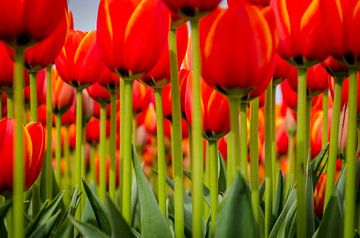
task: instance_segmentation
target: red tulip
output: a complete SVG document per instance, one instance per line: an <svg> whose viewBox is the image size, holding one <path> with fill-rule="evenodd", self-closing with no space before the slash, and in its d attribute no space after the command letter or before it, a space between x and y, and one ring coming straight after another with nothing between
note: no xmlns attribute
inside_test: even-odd
<svg viewBox="0 0 360 238"><path fill-rule="evenodd" d="M98 83L96 83L91 86L87 88L87 91L90 97L101 104L106 104L110 103L110 93Z"/></svg>
<svg viewBox="0 0 360 238"><path fill-rule="evenodd" d="M0 40L6 41L20 45L26 45L35 41L41 41L52 33L61 20L65 11L67 10L67 0L3 0L0 4L0 23L1 27L0 32Z"/></svg>
<svg viewBox="0 0 360 238"><path fill-rule="evenodd" d="M2 117L6 117L5 116L7 113L7 100L6 93L4 92L0 92L1 98L0 100L2 100L2 108L0 108Z"/></svg>
<svg viewBox="0 0 360 238"><path fill-rule="evenodd" d="M69 132L68 130L69 136L69 149L74 150L76 145L76 126L75 124L71 124L69 127Z"/></svg>
<svg viewBox="0 0 360 238"><path fill-rule="evenodd" d="M24 134L24 149L25 183L25 190L29 189L39 175L43 164L45 144L45 133L42 126L38 121L37 123L33 122L28 124L23 128ZM0 138L0 152L1 156L0 158L1 162L0 171L1 178L0 179L0 193L5 194L12 191L13 187L13 149L15 120L11 119L2 119L0 122L0 134L2 135Z"/></svg>
<svg viewBox="0 0 360 238"><path fill-rule="evenodd" d="M349 82L349 78L346 78L343 83L342 89L342 93L341 108L343 108L345 104L348 100L348 94ZM357 97L357 110L358 116L360 113L360 95L358 92ZM332 81L330 89L332 97L334 96L334 82ZM357 82L358 90L360 90L360 84L358 83ZM360 78L360 74L358 74L358 79Z"/></svg>
<svg viewBox="0 0 360 238"><path fill-rule="evenodd" d="M307 0L303 1L283 0L272 0L271 5L274 10L275 16L276 16L277 28L279 35L279 45L278 52L280 56L296 65L303 66L308 66L325 59L328 55L327 41L332 38L326 38L322 22L320 11L319 1L315 1ZM337 29L333 25L332 28Z"/></svg>
<svg viewBox="0 0 360 238"><path fill-rule="evenodd" d="M65 83L62 79L58 74L55 68L54 69L53 67L51 76L52 78L52 95L53 111L55 114L58 113L63 114L69 110L75 100L75 91L72 87Z"/></svg>
<svg viewBox="0 0 360 238"><path fill-rule="evenodd" d="M287 155L288 151L288 144L289 140L285 125L284 119L283 118L279 118L276 122L275 131L276 145L276 149L277 157L279 158L283 155Z"/></svg>
<svg viewBox="0 0 360 238"><path fill-rule="evenodd" d="M202 54L202 69L204 80L211 86L218 89L222 92L229 95L235 93L245 95L257 87L266 88L266 83L270 82L273 70L274 49L275 43L272 34L273 30L260 9L243 1L239 1L239 4L234 4L226 10L218 10L203 19L200 23L200 42ZM262 92L261 90L256 90L259 96Z"/></svg>
<svg viewBox="0 0 360 238"><path fill-rule="evenodd" d="M104 63L112 70L117 71L120 75L127 76L146 73L150 71L155 65L161 54L162 50L167 42L167 37L170 26L170 15L164 4L159 0L144 0L140 1L116 0L111 1L107 0L101 0L98 11L97 28L97 40Z"/></svg>
<svg viewBox="0 0 360 238"><path fill-rule="evenodd" d="M149 88L137 81L135 81L133 87L133 95L132 93L133 98L133 102L132 106L133 108L133 112L137 114L146 109L150 103L151 97L152 92L150 88Z"/></svg>
<svg viewBox="0 0 360 238"><path fill-rule="evenodd" d="M43 40L35 45L25 50L25 61L26 67L29 71L36 72L46 67L51 64L53 64L56 58L59 54L64 44L69 29L70 23L70 19L68 11L64 11L61 20L58 24L54 31L47 37Z"/></svg>
<svg viewBox="0 0 360 238"><path fill-rule="evenodd" d="M170 65L169 48L168 43L163 49L160 57L155 66L151 70L151 71L144 76L141 80L145 84L155 88L161 88L170 82ZM177 49L178 67L180 67L185 56L188 44L188 29L187 24L185 24L178 28L176 33L177 41Z"/></svg>
<svg viewBox="0 0 360 238"><path fill-rule="evenodd" d="M107 90L110 92L117 92L119 88L120 80L119 76L114 73L111 71L101 62L101 63L103 66L101 71L97 82ZM97 53L100 54L100 52ZM100 55L99 56L100 58Z"/></svg>
<svg viewBox="0 0 360 238"><path fill-rule="evenodd" d="M0 90L8 92L12 92L13 91L14 63L12 59L14 57L14 53L12 49L11 48L0 41L0 73ZM25 86L29 84L29 75L27 71L25 69L25 78L24 80Z"/></svg>
<svg viewBox="0 0 360 238"><path fill-rule="evenodd" d="M96 34L94 31L89 33L85 33L80 31L69 31L68 37L62 50L59 56L57 57L55 62L58 73L63 80L67 83L71 85L76 88L85 88L97 81L98 78L101 71L101 64L96 47Z"/></svg>
<svg viewBox="0 0 360 238"><path fill-rule="evenodd" d="M96 101L94 101L94 109L93 116L99 119L100 117L100 104ZM106 108L106 117L109 119L110 118L111 108L110 104L108 104ZM117 101L117 111L119 108L119 101Z"/></svg>
<svg viewBox="0 0 360 238"><path fill-rule="evenodd" d="M90 120L87 124L85 130L86 141L91 144L98 144L100 140L100 121L94 117L90 119ZM110 122L108 119L106 122L106 137L109 137L110 135Z"/></svg>
<svg viewBox="0 0 360 238"><path fill-rule="evenodd" d="M310 147L311 151L310 152L311 158L315 158L321 151L323 149L322 145L322 141L323 121L323 113L322 111L318 111L312 114L311 121L310 142ZM331 125L332 113L331 109L328 117L328 121L329 125ZM327 135L330 136L330 130Z"/></svg>
<svg viewBox="0 0 360 238"><path fill-rule="evenodd" d="M297 107L297 94L291 87L288 80L286 80L280 84L281 89L281 93L283 101L288 107L295 111Z"/></svg>
<svg viewBox="0 0 360 238"><path fill-rule="evenodd" d="M312 96L317 95L328 89L328 83L330 79L330 76L322 66L321 64L318 64L308 68L307 73L307 89L308 93ZM298 83L298 72L297 68L293 67L289 73L288 78L287 78L290 85L294 91L297 91Z"/></svg>
<svg viewBox="0 0 360 238"><path fill-rule="evenodd" d="M119 184L120 180L120 173L119 169L120 165L120 158L118 152L116 155L116 166L115 164L116 169L115 173L116 179L116 188ZM100 157L98 154L95 158L95 163L96 181L98 185L99 183L100 163ZM109 186L109 182L110 166L110 157L108 156L106 156L106 185L107 189Z"/></svg>
<svg viewBox="0 0 360 238"><path fill-rule="evenodd" d="M208 13L212 11L218 6L221 1L222 0L205 0L207 1L199 0L162 0L169 8L172 12L176 13L176 14L185 18L200 16Z"/></svg>
<svg viewBox="0 0 360 238"><path fill-rule="evenodd" d="M349 72L349 71L348 67L342 64L334 58L330 56L328 58L321 62L322 65L330 75L336 78L340 78L342 79L348 76Z"/></svg>
<svg viewBox="0 0 360 238"><path fill-rule="evenodd" d="M292 67L291 66L288 62L283 59L277 54L275 56L275 66L274 70L273 77L274 84L278 85L279 84L287 78L290 71Z"/></svg>

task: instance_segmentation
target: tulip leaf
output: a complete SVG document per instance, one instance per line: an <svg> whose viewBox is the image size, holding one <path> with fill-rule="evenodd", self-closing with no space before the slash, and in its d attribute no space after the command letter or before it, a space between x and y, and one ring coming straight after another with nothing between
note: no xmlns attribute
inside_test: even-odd
<svg viewBox="0 0 360 238"><path fill-rule="evenodd" d="M331 196L323 217L320 223L318 230L314 236L315 237L323 237L332 238L341 237L343 233L343 211L342 213L340 202L337 196Z"/></svg>
<svg viewBox="0 0 360 238"><path fill-rule="evenodd" d="M7 213L12 205L12 200L8 200L0 206L0 218L1 220L4 219Z"/></svg>
<svg viewBox="0 0 360 238"><path fill-rule="evenodd" d="M204 183L203 185L203 199L209 208L210 208L210 190ZM191 173L189 171L185 171L184 169L184 175L187 177L191 180L192 180Z"/></svg>
<svg viewBox="0 0 360 238"><path fill-rule="evenodd" d="M219 157L219 162L220 166L219 167L220 172L219 174L218 187L219 193L220 193L224 194L226 190L227 182L226 180L227 176L227 171L224 159L223 158L221 155L221 153L219 153L218 159Z"/></svg>
<svg viewBox="0 0 360 238"><path fill-rule="evenodd" d="M48 221L44 223L40 226L31 234L29 238L45 238L49 237L53 230L59 220L61 211L59 209L58 212L47 220Z"/></svg>
<svg viewBox="0 0 360 238"><path fill-rule="evenodd" d="M120 237L130 237L128 238L134 237L133 232L132 234L131 229L126 222L123 217L120 213L118 209L115 205L109 198L110 197L106 197L106 203L108 212L110 216L110 222L112 231L111 233L111 237L113 238Z"/></svg>
<svg viewBox="0 0 360 238"><path fill-rule="evenodd" d="M284 207L276 221L269 235L269 238L281 237L280 234L281 233L280 230L283 229L282 232L286 231L285 230L285 221L287 216L290 212L291 207L295 204L296 206L296 191L295 189L291 191L285 204Z"/></svg>
<svg viewBox="0 0 360 238"><path fill-rule="evenodd" d="M53 201L46 200L44 204L42 206L38 214L33 221L29 225L26 230L26 237L29 237L37 228L45 223L53 216L54 212L58 209L63 197L63 193L59 193L53 200Z"/></svg>
<svg viewBox="0 0 360 238"><path fill-rule="evenodd" d="M238 172L235 177L232 186L228 188L228 190L219 206L218 215L216 220L216 224L215 237L227 238L228 237L255 237L256 231L254 216L251 203L251 197L250 190L246 181L244 177Z"/></svg>
<svg viewBox="0 0 360 238"><path fill-rule="evenodd" d="M317 183L322 173L323 173L327 166L328 153L329 145L327 145L316 157L316 158L312 160L310 167L311 167L312 178L314 182L313 185L314 186L313 188L315 189Z"/></svg>
<svg viewBox="0 0 360 238"><path fill-rule="evenodd" d="M107 234L110 235L111 233L111 226L107 216L106 209L105 207L100 200L93 192L83 179L83 181L84 189L86 193L88 201L89 201L92 208L98 224L98 227Z"/></svg>
<svg viewBox="0 0 360 238"><path fill-rule="evenodd" d="M285 228L284 233L281 237L287 238L288 237L295 237L296 231L296 210L297 208L296 201L291 207L289 211L286 216L285 221Z"/></svg>
<svg viewBox="0 0 360 238"><path fill-rule="evenodd" d="M138 183L138 190L140 207L141 223L141 231L142 237L147 238L156 237L160 238L162 237L166 238L171 237L171 233L170 229L157 204L156 200L152 191L146 179L139 161L138 160L135 151L133 151L133 162L135 171L136 179Z"/></svg>
<svg viewBox="0 0 360 238"><path fill-rule="evenodd" d="M101 230L98 228L94 226L89 224L76 221L74 218L70 218L72 223L81 234L83 237L88 238L111 238Z"/></svg>
<svg viewBox="0 0 360 238"><path fill-rule="evenodd" d="M277 191L276 189L275 198L273 204L273 215L274 219L277 219L281 211L281 208L283 196L284 185L283 182L283 177L281 171L279 171L278 176Z"/></svg>

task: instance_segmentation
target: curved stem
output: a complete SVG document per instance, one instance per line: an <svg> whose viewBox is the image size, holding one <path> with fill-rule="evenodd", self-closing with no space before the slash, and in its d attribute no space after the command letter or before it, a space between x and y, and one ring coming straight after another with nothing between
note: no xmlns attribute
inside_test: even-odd
<svg viewBox="0 0 360 238"><path fill-rule="evenodd" d="M229 98L230 112L230 122L231 130L229 134L229 139L228 144L230 144L230 147L228 147L230 150L230 154L232 157L231 162L233 163L230 165L232 168L231 174L231 179L227 185L227 187L230 187L232 183L232 180L239 168L237 159L240 155L241 151L240 150L240 139L239 118L239 111L240 99L236 98Z"/></svg>
<svg viewBox="0 0 360 238"><path fill-rule="evenodd" d="M344 237L349 238L354 236L355 222L355 206L356 176L356 168L357 170L356 161L356 147L357 115L357 91L358 76L357 69L350 69L349 83L348 96L348 121L346 155L346 173L345 196L345 218Z"/></svg>
<svg viewBox="0 0 360 238"><path fill-rule="evenodd" d="M210 237L211 237L215 234L216 216L217 212L218 192L218 154L217 141L209 141L209 151L210 155L209 156L210 176L210 183L211 205L211 216L210 233Z"/></svg>
<svg viewBox="0 0 360 238"><path fill-rule="evenodd" d="M46 199L51 199L53 194L53 190L52 159L52 84L51 71L51 67L50 65L47 69L46 76L47 83L46 84L46 120L47 144L45 162L45 168L46 180L45 189Z"/></svg>
<svg viewBox="0 0 360 238"><path fill-rule="evenodd" d="M243 99L240 103L240 120L241 124L240 143L240 168L245 178L249 177L248 176L247 174L248 168L248 157L247 138L247 115L246 117L247 102Z"/></svg>
<svg viewBox="0 0 360 238"><path fill-rule="evenodd" d="M23 192L25 183L24 168L24 140L23 125L24 117L23 119L24 105L23 91L24 85L24 51L21 49L15 48L15 55L14 78L14 88L15 110L15 132L13 148L14 149L13 182L14 185L13 190L13 233L14 237L24 237L24 215L23 217L24 209L24 194Z"/></svg>
<svg viewBox="0 0 360 238"><path fill-rule="evenodd" d="M81 166L82 152L82 89L77 89L76 96L76 138L75 159L75 184L77 184L78 189L80 194L81 192L82 194L82 170ZM81 218L82 210L80 205L76 213L76 218L79 219Z"/></svg>
<svg viewBox="0 0 360 238"><path fill-rule="evenodd" d="M191 31L193 42L192 51L193 59L192 57L193 65L193 100L192 121L193 143L193 157L192 159L194 163L192 177L192 189L193 201L192 206L193 210L193 218L192 222L193 228L193 237L200 237L203 235L202 226L202 216L203 204L202 197L203 175L203 158L204 154L203 150L202 127L201 99L200 88L201 64L199 34L199 21L194 19L191 23Z"/></svg>
<svg viewBox="0 0 360 238"><path fill-rule="evenodd" d="M324 91L326 92L323 92L322 111L323 109L323 123L322 140L322 148L324 149L328 143L328 105L328 90Z"/></svg>
<svg viewBox="0 0 360 238"><path fill-rule="evenodd" d="M306 194L305 185L307 156L307 140L306 117L307 112L306 99L306 69L299 68L298 81L298 94L297 117L297 190L297 237L307 237L307 223Z"/></svg>
<svg viewBox="0 0 360 238"><path fill-rule="evenodd" d="M324 212L326 208L331 196L332 195L335 181L336 163L337 156L338 150L338 140L339 130L340 112L341 108L342 88L343 80L335 80L334 99L332 115L332 119L330 139L329 154L327 169L326 189L325 190L324 210Z"/></svg>
<svg viewBox="0 0 360 238"><path fill-rule="evenodd" d="M256 227L255 231L258 232L259 228L259 176L258 172L259 168L258 153L258 119L259 103L259 99L257 98L250 102L250 116L251 120L250 125L250 156L251 178L251 191L252 203L254 214L255 219Z"/></svg>
<svg viewBox="0 0 360 238"><path fill-rule="evenodd" d="M13 93L9 92L5 93L7 94L7 117L10 118L14 118L14 102Z"/></svg>
<svg viewBox="0 0 360 238"><path fill-rule="evenodd" d="M162 90L158 88L155 92L156 115L157 127L157 143L158 159L157 157L158 165L158 194L159 206L162 213L165 218L166 216L166 180L165 161L165 157L164 134L164 124L162 98Z"/></svg>
<svg viewBox="0 0 360 238"><path fill-rule="evenodd" d="M124 219L125 219L129 225L131 221L131 183L132 161L132 102L133 98L132 97L133 81L128 79L123 83L125 83L124 88L124 106L125 104L124 113L124 117L121 119L124 124L123 145L123 160L122 160L124 168L123 169L123 183L124 181L123 187L122 210Z"/></svg>
<svg viewBox="0 0 360 238"><path fill-rule="evenodd" d="M30 111L31 121L35 122L38 120L37 109L37 92L36 77L36 73L32 72L29 74L30 84Z"/></svg>
<svg viewBox="0 0 360 238"><path fill-rule="evenodd" d="M109 194L112 201L115 202L116 192L116 102L117 92L111 92L110 105L111 109L110 120L110 164L109 185Z"/></svg>
<svg viewBox="0 0 360 238"><path fill-rule="evenodd" d="M56 149L55 153L56 165L55 177L58 184L60 187L61 179L61 116L58 112L58 114L56 114L56 119L55 123L56 129Z"/></svg>
<svg viewBox="0 0 360 238"><path fill-rule="evenodd" d="M105 146L106 142L106 104L101 104L100 107L100 135L99 148L100 158L99 165L100 163L99 174L99 197L101 201L105 202L106 190L106 150Z"/></svg>
<svg viewBox="0 0 360 238"><path fill-rule="evenodd" d="M272 147L272 125L273 127L272 120L272 84L270 83L266 91L265 96L265 238L269 235L271 227L272 208L273 192L273 168Z"/></svg>

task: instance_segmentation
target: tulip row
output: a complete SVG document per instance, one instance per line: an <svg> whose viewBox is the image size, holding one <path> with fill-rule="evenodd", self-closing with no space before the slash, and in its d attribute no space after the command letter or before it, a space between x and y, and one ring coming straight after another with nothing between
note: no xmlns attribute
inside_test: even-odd
<svg viewBox="0 0 360 238"><path fill-rule="evenodd" d="M285 1L279 0L228 0L226 8L219 7L220 0L192 1L168 0L101 0L99 4L96 31L86 32L74 30L72 16L65 0L16 1L0 2L0 135L0 206L0 232L11 237L56 236L60 234L102 237L132 236L157 237L244 237L306 237L339 236L349 238L359 234L360 227L358 134L360 106L358 76L359 35L356 29L360 22L359 3L354 0ZM281 87L282 105L275 103ZM143 163L143 171L139 165L137 154ZM96 227L89 224L91 219L96 220ZM150 181L151 189L145 180L144 173ZM17 15L9 14L17 8Z"/></svg>

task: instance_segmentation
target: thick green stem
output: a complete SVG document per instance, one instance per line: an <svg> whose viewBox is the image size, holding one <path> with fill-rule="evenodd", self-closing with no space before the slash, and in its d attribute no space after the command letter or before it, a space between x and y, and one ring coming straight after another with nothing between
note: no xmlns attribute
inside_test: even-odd
<svg viewBox="0 0 360 238"><path fill-rule="evenodd" d="M124 124L123 145L123 158L122 162L124 167L123 170L124 175L123 176L123 183L124 181L123 187L122 210L124 219L125 219L129 225L131 221L131 189L132 155L132 103L133 97L132 99L133 80L125 79L124 92L124 106L125 104L124 112L124 117L121 119Z"/></svg>
<svg viewBox="0 0 360 238"><path fill-rule="evenodd" d="M272 125L273 127L272 120L272 85L270 84L267 89L265 95L265 234L264 234L266 238L269 234L271 227L272 208L273 192L273 179L274 181L273 174L274 174L273 169L273 163L272 161L276 158L272 158Z"/></svg>
<svg viewBox="0 0 360 238"><path fill-rule="evenodd" d="M61 116L58 112L58 114L56 114L56 119L55 123L56 129L56 149L55 153L56 165L55 177L58 184L60 187L61 179Z"/></svg>
<svg viewBox="0 0 360 238"><path fill-rule="evenodd" d="M356 198L355 194L356 188L356 168L357 170L356 161L356 149L357 145L356 143L357 121L357 88L358 78L357 69L350 69L348 96L348 121L346 155L346 173L345 196L345 203L344 238L354 237L355 221L355 202Z"/></svg>
<svg viewBox="0 0 360 238"><path fill-rule="evenodd" d="M323 149L327 146L328 142L328 105L328 90L325 90L327 91L323 92L322 111L323 109L323 123L322 140L322 147Z"/></svg>
<svg viewBox="0 0 360 238"><path fill-rule="evenodd" d="M240 168L245 178L247 178L248 164L248 158L247 139L247 118L246 114L247 102L244 100L243 99L240 103L240 119L241 123L240 144Z"/></svg>
<svg viewBox="0 0 360 238"><path fill-rule="evenodd" d="M120 169L120 193L122 194L125 181L124 178L124 166L123 161L122 163L124 156L123 157L124 148L123 150L124 142L124 123L122 123L124 116L125 98L124 100L125 92L124 94L125 88L125 80L119 78L120 82L120 127L119 125L120 131L120 165L119 163ZM123 196L120 196L120 207L122 207L123 202L122 200Z"/></svg>
<svg viewBox="0 0 360 238"><path fill-rule="evenodd" d="M335 181L336 166L336 162L338 150L338 141L339 129L340 113L342 93L342 88L343 80L339 79L335 80L334 99L332 115L332 121L331 128L329 152L329 156L327 168L327 172L326 187L325 191L326 193L324 203L324 212L333 192L334 185Z"/></svg>
<svg viewBox="0 0 360 238"><path fill-rule="evenodd" d="M306 160L310 155L310 140L311 126L310 121L311 115L312 101L313 97L309 95L306 98L306 143L307 141L306 146L307 155Z"/></svg>
<svg viewBox="0 0 360 238"><path fill-rule="evenodd" d="M307 146L307 132L306 125L307 127L306 116L307 112L306 91L306 69L299 68L298 85L298 93L297 116L297 157L297 197L297 237L307 237L307 220L306 197L305 183L306 181L306 173L307 153L308 155Z"/></svg>
<svg viewBox="0 0 360 238"><path fill-rule="evenodd" d="M38 120L37 109L37 90L36 77L36 73L32 72L29 74L30 84L30 113L31 121L35 122Z"/></svg>
<svg viewBox="0 0 360 238"><path fill-rule="evenodd" d="M193 160L194 164L192 174L192 189L193 201L192 205L193 217L192 223L193 227L193 237L200 237L203 235L202 226L202 216L203 204L202 197L203 175L203 160L204 160L202 132L202 124L201 101L200 85L201 69L200 44L199 39L199 21L194 19L191 23L191 33L193 41L192 51L193 59L192 57L193 65L193 100L192 121L193 143Z"/></svg>
<svg viewBox="0 0 360 238"><path fill-rule="evenodd" d="M176 30L170 30L168 38L169 43L170 65L170 73L172 85L171 89L172 101L172 118L171 133L172 137L171 142L171 150L173 161L173 169L174 191L174 201L175 205L174 209L175 217L175 237L179 238L184 237L184 198L184 189L183 168L183 164L182 147L180 146L182 143L181 105L180 100L180 93L178 73L177 45L176 42ZM189 132L190 142L190 151L192 151L192 131L190 128ZM191 164L191 172L193 172ZM191 153L191 159L193 158Z"/></svg>
<svg viewBox="0 0 360 238"><path fill-rule="evenodd" d="M211 216L210 233L210 237L214 236L215 230L217 209L218 195L218 154L217 141L209 141L209 156L210 176L210 183L209 183L211 198Z"/></svg>
<svg viewBox="0 0 360 238"><path fill-rule="evenodd" d="M229 138L228 144L230 144L228 153L230 152L232 164L228 164L232 167L231 173L233 174L228 178L230 178L229 182L226 187L230 187L232 183L233 178L235 175L236 171L238 171L239 167L238 157L239 157L241 152L240 149L240 139L239 118L239 111L240 99L236 98L229 98L230 112L230 124L231 130L229 134Z"/></svg>
<svg viewBox="0 0 360 238"><path fill-rule="evenodd" d="M51 71L51 67L50 65L47 69L46 78L47 81L46 86L46 119L47 145L45 159L45 173L47 180L46 178L45 191L46 199L51 199L53 194L53 185L52 164L52 86Z"/></svg>
<svg viewBox="0 0 360 238"><path fill-rule="evenodd" d="M13 93L9 92L5 93L7 94L7 117L10 118L14 118L14 102Z"/></svg>
<svg viewBox="0 0 360 238"><path fill-rule="evenodd" d="M258 152L258 119L259 103L259 99L257 98L250 102L250 129L250 155L251 179L252 203L254 214L255 219L256 227L255 231L258 232L260 227L259 226L259 174L258 169L259 171Z"/></svg>
<svg viewBox="0 0 360 238"><path fill-rule="evenodd" d="M273 199L275 199L275 194L277 182L277 177L278 173L275 171L277 171L277 167L276 148L276 141L275 137L276 123L276 113L275 109L276 97L276 85L273 80L271 83L272 87L271 104L271 140L272 160L272 166L273 176L272 183Z"/></svg>
<svg viewBox="0 0 360 238"><path fill-rule="evenodd" d="M82 155L82 89L77 89L76 96L76 138L75 159L75 183L78 187L79 193L82 193L82 181L81 181L83 176L82 173L81 163ZM76 219L80 219L82 212L81 206L78 207L76 214Z"/></svg>
<svg viewBox="0 0 360 238"><path fill-rule="evenodd" d="M99 197L101 201L105 202L106 192L106 145L105 147L106 141L106 104L101 104L100 107L100 139L99 144L100 142L99 148L100 158L99 165L100 163L99 174Z"/></svg>
<svg viewBox="0 0 360 238"><path fill-rule="evenodd" d="M110 104L111 108L110 121L110 165L109 184L109 195L113 202L115 202L116 194L116 102L117 92L115 91L116 92L111 92Z"/></svg>
<svg viewBox="0 0 360 238"><path fill-rule="evenodd" d="M233 148L232 144L233 138L233 134L232 129L227 135L227 180L227 187L232 184L234 175L234 172L236 167L234 158L233 153Z"/></svg>
<svg viewBox="0 0 360 238"><path fill-rule="evenodd" d="M70 197L72 193L71 173L72 169L70 156L69 139L69 135L68 128L66 128L64 138L64 158L66 162L65 179L65 187L66 185L65 191L65 195L64 193L65 199L65 204L70 201Z"/></svg>
<svg viewBox="0 0 360 238"><path fill-rule="evenodd" d="M157 159L158 163L158 194L159 206L162 213L165 218L166 216L166 180L165 161L165 157L164 134L164 124L162 98L162 90L158 88L155 92L156 115L157 127L157 147L158 155Z"/></svg>
<svg viewBox="0 0 360 238"><path fill-rule="evenodd" d="M14 152L13 181L13 233L14 237L24 237L24 215L23 217L24 209L24 193L23 193L25 181L24 170L24 136L23 125L24 117L23 119L24 105L23 91L24 85L24 50L15 48L15 55L14 78L14 89L15 111L15 133L13 145Z"/></svg>

